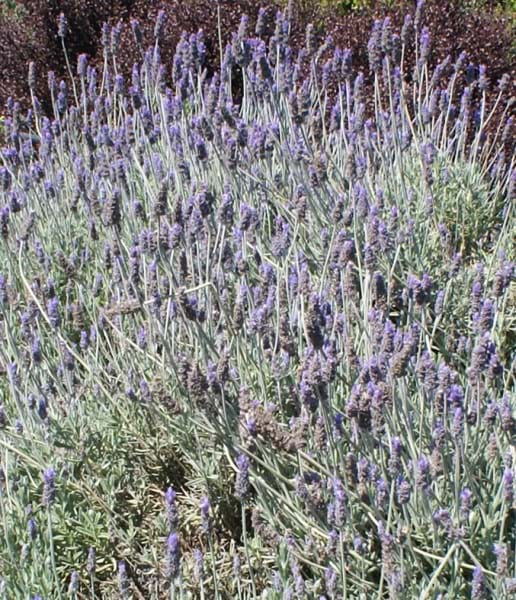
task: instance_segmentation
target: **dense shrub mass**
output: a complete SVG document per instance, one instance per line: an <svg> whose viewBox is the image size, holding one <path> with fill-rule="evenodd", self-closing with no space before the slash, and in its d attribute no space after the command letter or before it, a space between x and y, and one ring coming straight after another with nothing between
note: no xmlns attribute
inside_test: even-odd
<svg viewBox="0 0 516 600"><path fill-rule="evenodd" d="M159 12L149 39L136 19L128 27L104 25L101 32L101 65L65 54L72 80L48 76L51 114L43 113L34 66L28 71L32 108L27 115L15 101L8 102L0 170L0 440L1 591L5 598L423 598L505 598L514 592L514 350L514 163L507 75L490 91L488 70L459 54L430 67L431 41L421 2L398 30L389 18L374 23L365 51L372 95L365 93L365 74L351 52L309 26L298 50L290 45L292 30L284 12L260 10L255 23L243 16L216 69L208 63L209 48L204 32L183 33L169 67L161 61L167 14ZM118 51L131 35L142 56L127 77L119 66ZM58 42L67 49L70 23L58 17ZM221 22L221 6L215 6L214 23Z"/></svg>

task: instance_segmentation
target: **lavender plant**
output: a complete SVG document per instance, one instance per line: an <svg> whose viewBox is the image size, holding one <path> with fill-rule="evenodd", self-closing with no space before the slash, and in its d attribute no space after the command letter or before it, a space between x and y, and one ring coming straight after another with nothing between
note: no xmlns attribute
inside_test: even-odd
<svg viewBox="0 0 516 600"><path fill-rule="evenodd" d="M74 91L49 74L54 115L43 115L36 95L27 115L12 101L5 123L7 145L1 152L0 397L2 592L6 598L77 596L100 597L243 598L502 597L514 591L514 390L514 157L505 152L512 125L509 103L495 135L485 132L499 105L486 103L483 67L468 73L469 87L457 94L468 60L462 55L429 70L430 40L422 19L421 4L397 34L388 20L375 23L367 50L375 83L374 118L366 117L362 73L354 73L351 53L308 29L305 47L295 56L289 44L289 24L282 12L252 33L245 18L221 57L220 71L209 77L203 66L206 51L202 32L182 36L172 66L161 64L159 44L165 13L159 15L154 41L126 81L116 68L120 27L103 27L104 66L101 73L80 56ZM406 74L403 61L408 50L416 52L415 73ZM239 78L244 92L238 105L232 92Z"/></svg>

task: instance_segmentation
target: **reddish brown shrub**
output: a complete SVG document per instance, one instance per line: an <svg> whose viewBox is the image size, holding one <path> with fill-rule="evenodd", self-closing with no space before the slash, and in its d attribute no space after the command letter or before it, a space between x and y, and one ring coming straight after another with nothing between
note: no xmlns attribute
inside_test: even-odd
<svg viewBox="0 0 516 600"><path fill-rule="evenodd" d="M58 78L67 76L60 40L57 36L57 18L61 11L66 14L69 24L66 46L74 70L78 54L85 51L95 63L102 63L101 31L104 20L114 24L120 20L124 22L117 58L124 73L129 75L133 63L140 58L140 51L133 37L129 23L132 18L138 19L143 33L145 47L153 41L154 20L159 10L166 10L167 17L161 49L164 62L171 65L174 51L183 30L194 32L203 28L207 50L208 71L217 70L219 62L217 19L217 2L210 0L113 0L33 0L24 3L25 16L18 19L0 15L0 46L5 50L0 67L0 106L4 105L8 96L14 96L28 106L27 70L29 61L35 60L38 74L37 93L46 109L50 108L46 72L54 69ZM449 54L454 58L464 49L474 64L486 63L493 89L504 72L514 73L511 49L512 38L508 20L497 16L493 12L469 13L460 0L448 0L444 10L442 0L428 0L424 12L424 23L430 30L433 48L431 59L434 64ZM369 9L343 16L335 9L324 9L313 2L291 1L287 5L292 18L291 42L295 50L305 44L306 25L315 22L322 38L325 32L331 34L336 44L353 50L354 65L368 77L367 43L374 19L391 16L394 28L401 26L405 13L414 11L414 3L407 0L388 8L379 0L372 2ZM256 16L261 4L269 7L272 19L279 6L275 1L259 3L249 0L220 0L222 44L231 40L232 33L237 29L242 13L250 16L249 31L254 31Z"/></svg>

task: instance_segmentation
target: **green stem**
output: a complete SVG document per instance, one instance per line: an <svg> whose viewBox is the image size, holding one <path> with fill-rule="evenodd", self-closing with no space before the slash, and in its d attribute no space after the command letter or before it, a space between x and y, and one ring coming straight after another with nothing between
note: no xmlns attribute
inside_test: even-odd
<svg viewBox="0 0 516 600"><path fill-rule="evenodd" d="M256 589L253 570L250 557L247 540L246 516L245 513L245 505L243 501L241 505L242 521L242 527L243 535L244 549L249 570L253 595L253 598L257 599Z"/></svg>
<svg viewBox="0 0 516 600"><path fill-rule="evenodd" d="M50 553L52 569L54 575L58 597L61 600L62 596L57 571L55 558L55 554L53 536L52 528L51 511L50 506L47 509L47 514L48 530L50 546Z"/></svg>

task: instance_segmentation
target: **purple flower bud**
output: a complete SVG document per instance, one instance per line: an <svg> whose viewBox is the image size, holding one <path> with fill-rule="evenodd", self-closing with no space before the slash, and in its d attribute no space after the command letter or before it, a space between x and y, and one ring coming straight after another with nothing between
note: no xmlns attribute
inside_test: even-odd
<svg viewBox="0 0 516 600"><path fill-rule="evenodd" d="M164 10L160 10L157 15L154 31L154 36L158 41L161 38L165 24L166 20L166 14Z"/></svg>
<svg viewBox="0 0 516 600"><path fill-rule="evenodd" d="M380 20L375 20L373 26L368 44L368 57L371 71L376 72L381 71L382 61L382 53L381 40L382 24Z"/></svg>
<svg viewBox="0 0 516 600"><path fill-rule="evenodd" d="M464 397L464 393L462 387L456 384L450 386L448 393L448 401L455 407L462 407Z"/></svg>
<svg viewBox="0 0 516 600"><path fill-rule="evenodd" d="M471 592L471 600L484 600L486 597L486 588L485 584L484 575L481 567L477 565L474 570L473 573Z"/></svg>
<svg viewBox="0 0 516 600"><path fill-rule="evenodd" d="M449 511L445 509L439 509L433 513L433 519L436 524L442 527L448 534L452 534L453 523Z"/></svg>
<svg viewBox="0 0 516 600"><path fill-rule="evenodd" d="M64 14L65 13L60 13L59 17L58 18L58 37L60 37L63 41L66 36L68 32L68 22Z"/></svg>
<svg viewBox="0 0 516 600"><path fill-rule="evenodd" d="M436 296L434 307L434 311L436 315L437 316L443 313L444 302L445 294L444 290L439 290Z"/></svg>
<svg viewBox="0 0 516 600"><path fill-rule="evenodd" d="M388 467L389 469L389 473L393 476L397 474L401 467L401 461L402 443L399 437L393 437L391 440L391 450Z"/></svg>
<svg viewBox="0 0 516 600"><path fill-rule="evenodd" d="M55 485L55 472L53 468L49 467L43 473L44 486L43 487L43 503L49 508L53 503L55 499L56 494Z"/></svg>
<svg viewBox="0 0 516 600"><path fill-rule="evenodd" d="M460 503L459 512L460 520L465 522L469 519L469 515L471 510L472 496L473 498L472 492L468 488L464 488L460 494Z"/></svg>
<svg viewBox="0 0 516 600"><path fill-rule="evenodd" d="M488 332L492 328L494 320L494 307L492 301L489 299L485 299L481 307L479 319L478 323L479 327L481 333Z"/></svg>
<svg viewBox="0 0 516 600"><path fill-rule="evenodd" d="M74 570L71 574L70 579L69 587L68 589L68 593L73 595L77 593L78 592L79 584L79 576L78 572Z"/></svg>
<svg viewBox="0 0 516 600"><path fill-rule="evenodd" d="M87 69L88 63L86 54L82 53L83 54L80 54L78 58L77 69L77 73L81 79L87 78L86 77L87 73Z"/></svg>
<svg viewBox="0 0 516 600"><path fill-rule="evenodd" d="M81 350L85 351L88 347L89 345L89 341L88 332L84 330L82 330L80 334L80 340L79 345L81 349Z"/></svg>
<svg viewBox="0 0 516 600"><path fill-rule="evenodd" d="M8 302L7 286L7 282L5 277L4 275L0 273L0 306L2 305L7 306Z"/></svg>
<svg viewBox="0 0 516 600"><path fill-rule="evenodd" d="M47 404L46 400L44 396L41 396L38 402L38 404L37 411L39 416L42 420L46 419L48 415L47 410Z"/></svg>
<svg viewBox="0 0 516 600"><path fill-rule="evenodd" d="M201 520L202 525L202 529L205 534L209 534L211 530L210 508L210 504L208 496L203 496L200 502Z"/></svg>
<svg viewBox="0 0 516 600"><path fill-rule="evenodd" d="M179 539L177 533L171 533L167 539L165 569L165 575L168 580L174 580L178 578L180 574L180 559L181 553Z"/></svg>
<svg viewBox="0 0 516 600"><path fill-rule="evenodd" d="M203 555L200 549L196 548L193 553L194 559L194 574L195 580L199 583L203 582L204 576L204 562Z"/></svg>
<svg viewBox="0 0 516 600"><path fill-rule="evenodd" d="M234 555L232 569L234 577L238 579L240 578L241 572L241 567L240 556L237 554Z"/></svg>
<svg viewBox="0 0 516 600"><path fill-rule="evenodd" d="M430 51L430 33L428 28L424 27L421 32L420 39L420 47L419 52L420 60L422 64L426 63L428 59Z"/></svg>
<svg viewBox="0 0 516 600"><path fill-rule="evenodd" d="M35 540L37 536L38 532L37 525L35 519L31 517L28 522L28 534L31 541Z"/></svg>
<svg viewBox="0 0 516 600"><path fill-rule="evenodd" d="M454 412L452 428L452 434L456 441L458 442L462 436L464 423L464 417L463 412L461 407L457 407Z"/></svg>
<svg viewBox="0 0 516 600"><path fill-rule="evenodd" d="M425 491L429 488L428 479L429 474L430 464L428 460L424 455L417 460L416 467L416 485L420 490Z"/></svg>
<svg viewBox="0 0 516 600"><path fill-rule="evenodd" d="M508 572L507 568L508 566L508 558L507 545L502 543L495 543L493 547L493 551L497 559L496 572L499 576L507 576Z"/></svg>
<svg viewBox="0 0 516 600"><path fill-rule="evenodd" d="M502 430L509 433L513 431L515 421L512 412L512 408L510 403L509 403L507 395L504 395L500 408L500 415L502 426Z"/></svg>
<svg viewBox="0 0 516 600"><path fill-rule="evenodd" d="M56 329L59 327L61 321L58 309L59 302L58 298L54 296L48 300L47 305L47 311L49 320L53 328Z"/></svg>
<svg viewBox="0 0 516 600"><path fill-rule="evenodd" d="M87 564L86 569L87 571L90 575L95 573L96 567L96 558L95 549L92 547L90 547L88 553Z"/></svg>
<svg viewBox="0 0 516 600"><path fill-rule="evenodd" d="M235 495L242 503L248 498L250 489L249 474L250 461L246 454L240 454L237 459L236 463L238 470L235 485Z"/></svg>
<svg viewBox="0 0 516 600"><path fill-rule="evenodd" d="M137 19L131 19L130 23L131 27L135 40L138 45L142 45L143 41L143 36L139 22Z"/></svg>
<svg viewBox="0 0 516 600"><path fill-rule="evenodd" d="M119 591L120 595L123 599L128 598L130 589L130 584L127 572L127 566L124 560L120 560L118 563L118 583Z"/></svg>
<svg viewBox="0 0 516 600"><path fill-rule="evenodd" d="M508 507L511 508L513 503L514 497L514 483L513 472L511 468L505 467L504 471L502 483L502 496Z"/></svg>
<svg viewBox="0 0 516 600"><path fill-rule="evenodd" d="M326 591L331 598L335 597L337 581L337 574L335 570L330 566L325 569L325 575L324 573L325 581L325 585Z"/></svg>
<svg viewBox="0 0 516 600"><path fill-rule="evenodd" d="M409 502L411 494L411 487L409 483L403 478L399 477L397 482L396 491L397 502L401 505L407 504Z"/></svg>
<svg viewBox="0 0 516 600"><path fill-rule="evenodd" d="M358 535L354 537L353 541L353 545L354 549L359 555L363 555L364 554L366 549L362 537Z"/></svg>
<svg viewBox="0 0 516 600"><path fill-rule="evenodd" d="M385 480L382 476L376 481L375 490L375 499L376 505L379 510L384 510L388 507L389 493L389 489Z"/></svg>
<svg viewBox="0 0 516 600"><path fill-rule="evenodd" d="M170 531L174 531L178 528L179 520L176 502L176 493L172 487L170 486L165 493L165 503L166 517L167 525Z"/></svg>
<svg viewBox="0 0 516 600"><path fill-rule="evenodd" d="M347 496L345 492L344 488L340 479L336 478L333 481L334 512L334 518L336 527L341 528L344 526L346 520L347 512Z"/></svg>

